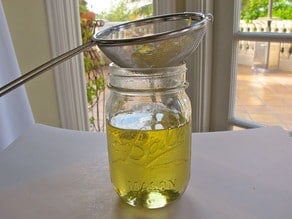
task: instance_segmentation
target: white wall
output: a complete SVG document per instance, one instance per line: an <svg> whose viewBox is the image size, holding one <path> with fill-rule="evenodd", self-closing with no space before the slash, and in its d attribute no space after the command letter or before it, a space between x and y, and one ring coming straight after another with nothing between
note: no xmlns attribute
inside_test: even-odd
<svg viewBox="0 0 292 219"><path fill-rule="evenodd" d="M8 23L14 46L17 57L22 73L26 73L41 64L49 60L51 56L49 41L45 3L44 0L27 0L23 1L15 0L2 0L3 5ZM26 87L30 102L36 122L49 125L60 127L60 121L55 86L54 76L52 71L49 71L44 74L26 83Z"/></svg>

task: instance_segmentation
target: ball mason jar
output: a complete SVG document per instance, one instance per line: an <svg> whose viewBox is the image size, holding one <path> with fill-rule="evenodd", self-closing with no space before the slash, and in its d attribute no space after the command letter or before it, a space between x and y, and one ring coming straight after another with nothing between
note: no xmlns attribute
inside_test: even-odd
<svg viewBox="0 0 292 219"><path fill-rule="evenodd" d="M189 181L191 157L191 106L190 101L185 91L188 84L185 79L186 67L184 64L180 66L160 68L141 68L139 69L123 68L110 64L109 82L110 94L107 102L106 111L107 140L111 181L120 198L130 205L149 208L160 208L179 198L185 190Z"/></svg>

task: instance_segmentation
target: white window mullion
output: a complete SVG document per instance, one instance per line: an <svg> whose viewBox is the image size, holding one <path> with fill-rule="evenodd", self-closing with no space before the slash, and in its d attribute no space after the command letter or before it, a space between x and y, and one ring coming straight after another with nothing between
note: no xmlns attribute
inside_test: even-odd
<svg viewBox="0 0 292 219"><path fill-rule="evenodd" d="M88 130L88 119L87 104L85 86L83 55L81 54L61 64L54 68L60 116L61 120L61 124L63 128L79 130ZM46 0L47 13L51 44L52 55L55 57L76 47L82 44L79 17L79 4L77 0L64 0L56 1Z"/></svg>
<svg viewBox="0 0 292 219"><path fill-rule="evenodd" d="M158 15L172 13L177 12L176 7L176 0L153 0L153 13L154 15Z"/></svg>
<svg viewBox="0 0 292 219"><path fill-rule="evenodd" d="M210 131L226 130L229 128L230 124L228 120L230 116L229 113L231 95L230 94L232 88L233 78L231 73L234 69L234 65L232 68L233 34L234 1L224 0L217 1L213 0L213 6L214 14L213 31L212 70L211 98L210 127Z"/></svg>
<svg viewBox="0 0 292 219"><path fill-rule="evenodd" d="M192 104L193 124L192 131L209 131L210 113L211 88L212 54L212 24L209 23L208 30L201 43L194 53L189 57L187 61L188 75L187 74L190 85L188 89L188 93L191 99ZM202 0L198 1L186 0L186 11L201 12L205 14L209 13L213 14L213 4L211 0Z"/></svg>

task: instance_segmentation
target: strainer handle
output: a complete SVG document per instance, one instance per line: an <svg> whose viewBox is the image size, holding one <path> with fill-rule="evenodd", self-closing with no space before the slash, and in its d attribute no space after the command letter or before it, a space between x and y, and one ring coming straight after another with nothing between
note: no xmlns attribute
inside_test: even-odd
<svg viewBox="0 0 292 219"><path fill-rule="evenodd" d="M93 41L89 41L91 42L86 43L75 48L67 52L66 52L59 56L54 58L47 62L41 65L21 76L1 87L0 88L0 97L8 93L18 87L22 85L26 82L43 73L57 65L80 53L93 46L97 43Z"/></svg>

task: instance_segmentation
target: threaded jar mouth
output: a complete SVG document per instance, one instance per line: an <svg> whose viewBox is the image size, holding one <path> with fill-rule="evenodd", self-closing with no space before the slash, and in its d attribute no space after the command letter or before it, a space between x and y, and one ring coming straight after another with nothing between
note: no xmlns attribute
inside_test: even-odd
<svg viewBox="0 0 292 219"><path fill-rule="evenodd" d="M185 64L179 65L180 66L157 68L121 68L111 62L109 70L109 82L108 87L112 89L118 89L126 91L146 91L153 90L157 91L162 90L160 91L178 88L187 88L186 77L186 73L187 69Z"/></svg>
<svg viewBox="0 0 292 219"><path fill-rule="evenodd" d="M167 73L168 75L177 74L181 72L185 72L187 71L186 64L184 63L180 65L176 66L167 67L151 68L124 68L120 67L113 63L110 63L109 68L110 66L110 74L122 76L133 76L131 77L140 76L153 75L153 76Z"/></svg>

